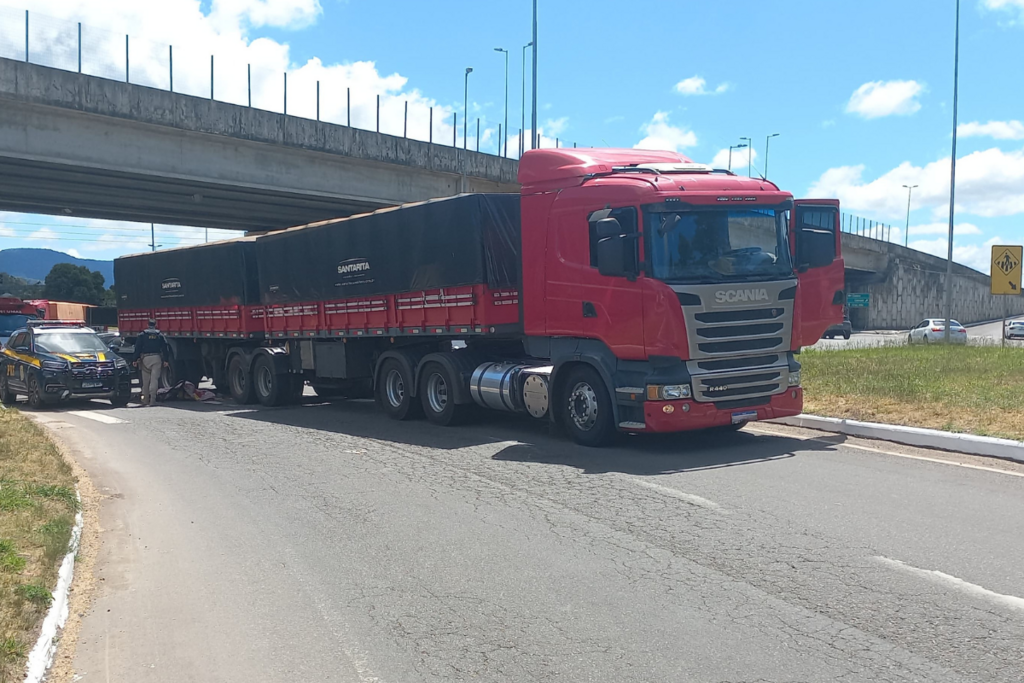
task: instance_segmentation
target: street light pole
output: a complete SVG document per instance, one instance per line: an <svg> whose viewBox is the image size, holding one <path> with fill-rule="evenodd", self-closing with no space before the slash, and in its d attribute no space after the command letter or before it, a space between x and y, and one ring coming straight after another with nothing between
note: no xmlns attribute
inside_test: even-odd
<svg viewBox="0 0 1024 683"><path fill-rule="evenodd" d="M740 149L748 147L746 144L739 144L741 145L729 146L729 155L728 170L731 171L732 155L733 149Z"/></svg>
<svg viewBox="0 0 1024 683"><path fill-rule="evenodd" d="M503 141L504 149L504 156L507 156L508 106L508 63L509 51L499 47L498 48L494 48L496 52L504 53L505 59L505 92L504 115L504 122L505 140ZM501 146L499 146L499 154L501 154Z"/></svg>
<svg viewBox="0 0 1024 683"><path fill-rule="evenodd" d="M537 122L537 72L538 38L537 15L537 0L533 0L533 22L532 27L533 31L532 40L532 109L531 132L531 149L536 149L538 145Z"/></svg>
<svg viewBox="0 0 1024 683"><path fill-rule="evenodd" d="M771 138L779 136L781 134L777 133L775 134L771 134L766 137L766 149L764 165L764 176L766 180L768 173L769 143Z"/></svg>
<svg viewBox="0 0 1024 683"><path fill-rule="evenodd" d="M960 0L957 0L956 7L955 49L954 68L953 126L952 135L951 170L949 217L947 268L944 298L945 318L944 343L950 343L952 311L952 275L954 228L955 198L956 149L957 137L958 89L959 39L959 26Z"/></svg>
<svg viewBox="0 0 1024 683"><path fill-rule="evenodd" d="M473 72L473 67L467 67L465 71L464 103L464 150L469 148L467 146L468 134L468 75Z"/></svg>
<svg viewBox="0 0 1024 683"><path fill-rule="evenodd" d="M532 41L523 46L522 55L522 86L521 131L526 131L525 130L525 93L526 71L525 67L526 53L526 49L533 45ZM519 157L523 155L525 144L523 140L522 132L520 133Z"/></svg>
<svg viewBox="0 0 1024 683"><path fill-rule="evenodd" d="M911 197L913 189L919 187L919 185L907 186L909 185L903 185L904 188L908 189L908 197L907 214L905 236L905 247L908 247L909 243L909 225L911 206Z"/></svg>
<svg viewBox="0 0 1024 683"><path fill-rule="evenodd" d="M745 140L747 144L745 145L748 149L748 178L751 177L752 159L752 139L748 137L741 137L740 140Z"/></svg>

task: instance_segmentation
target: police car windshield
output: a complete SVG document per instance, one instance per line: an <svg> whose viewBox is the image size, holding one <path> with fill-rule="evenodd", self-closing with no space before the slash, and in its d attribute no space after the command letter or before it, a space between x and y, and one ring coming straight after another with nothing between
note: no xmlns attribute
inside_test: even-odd
<svg viewBox="0 0 1024 683"><path fill-rule="evenodd" d="M56 331L36 332L35 343L37 351L48 353L63 353L67 354L104 352L108 349L95 333Z"/></svg>

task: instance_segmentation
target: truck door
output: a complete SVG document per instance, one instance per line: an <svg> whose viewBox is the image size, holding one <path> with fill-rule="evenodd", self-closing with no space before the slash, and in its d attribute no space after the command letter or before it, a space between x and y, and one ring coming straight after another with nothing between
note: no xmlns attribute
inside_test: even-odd
<svg viewBox="0 0 1024 683"><path fill-rule="evenodd" d="M639 271L640 247L639 213L636 207L626 206L594 211L588 217L589 267L582 273L580 290L583 300L584 329L588 337L599 339L609 346L619 359L642 359L646 357L644 344L643 291ZM608 251L602 252L600 244L612 238L620 243L620 249L613 250L611 269L608 263L601 264L602 259L608 261Z"/></svg>
<svg viewBox="0 0 1024 683"><path fill-rule="evenodd" d="M839 201L831 199L804 199L795 201L791 231L794 262L797 269L798 287L794 320L794 340L800 346L808 346L817 342L828 327L842 322L845 299L845 268L841 253L841 239Z"/></svg>

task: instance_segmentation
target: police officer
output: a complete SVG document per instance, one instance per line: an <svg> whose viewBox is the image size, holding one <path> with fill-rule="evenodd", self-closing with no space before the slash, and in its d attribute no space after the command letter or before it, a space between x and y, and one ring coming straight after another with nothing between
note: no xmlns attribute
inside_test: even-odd
<svg viewBox="0 0 1024 683"><path fill-rule="evenodd" d="M141 369L142 381L142 389L140 400L143 405L155 405L162 367L167 366L167 343L164 337L156 327L156 321L151 319L148 323L148 328L137 337L135 346L138 357L136 364Z"/></svg>

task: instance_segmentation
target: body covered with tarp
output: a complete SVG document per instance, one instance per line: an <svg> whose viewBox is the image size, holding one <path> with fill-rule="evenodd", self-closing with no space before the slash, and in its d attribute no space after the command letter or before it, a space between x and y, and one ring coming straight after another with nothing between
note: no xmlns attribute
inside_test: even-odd
<svg viewBox="0 0 1024 683"><path fill-rule="evenodd" d="M518 287L520 270L520 196L515 194L471 194L406 205L362 215L312 224L262 236L256 240L261 300L265 305L320 301L438 289L483 283L494 289Z"/></svg>

